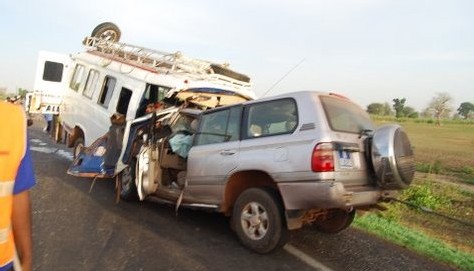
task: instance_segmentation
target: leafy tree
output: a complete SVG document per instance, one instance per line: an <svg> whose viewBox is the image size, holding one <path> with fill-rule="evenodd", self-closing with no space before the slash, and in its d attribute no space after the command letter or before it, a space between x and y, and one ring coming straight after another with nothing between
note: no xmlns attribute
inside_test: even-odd
<svg viewBox="0 0 474 271"><path fill-rule="evenodd" d="M446 92L440 92L434 97L432 99L428 106L427 111L430 111L436 119L435 125L439 126L440 124L440 119L443 118L448 117L450 113L452 110L451 104L452 100L452 97Z"/></svg>
<svg viewBox="0 0 474 271"><path fill-rule="evenodd" d="M396 98L394 99L393 100L394 104L393 105L394 111L395 109L395 114L396 118L399 118L404 116L403 114L403 110L405 106L406 99L405 98L399 99L400 98Z"/></svg>
<svg viewBox="0 0 474 271"><path fill-rule="evenodd" d="M367 106L367 110L366 110L369 114L378 115L383 115L383 104L381 103L372 103Z"/></svg>
<svg viewBox="0 0 474 271"><path fill-rule="evenodd" d="M459 115L463 116L464 119L468 119L468 117L472 114L474 114L474 104L473 104L469 102L462 102L457 110L457 111Z"/></svg>
<svg viewBox="0 0 474 271"><path fill-rule="evenodd" d="M415 109L413 107L407 106L403 108L403 114L405 117L412 118L417 118L419 117L419 113L415 111Z"/></svg>
<svg viewBox="0 0 474 271"><path fill-rule="evenodd" d="M372 103L367 106L367 110L366 111L370 114L384 116L392 115L390 114L392 113L390 105L387 103Z"/></svg>

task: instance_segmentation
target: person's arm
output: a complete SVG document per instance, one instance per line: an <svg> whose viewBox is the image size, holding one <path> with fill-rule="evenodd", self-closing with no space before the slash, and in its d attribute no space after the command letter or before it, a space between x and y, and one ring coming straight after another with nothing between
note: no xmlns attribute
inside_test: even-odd
<svg viewBox="0 0 474 271"><path fill-rule="evenodd" d="M23 271L30 271L32 268L32 254L31 211L31 206L30 201L29 192L30 191L26 190L22 192L13 196L12 224L13 233L16 247Z"/></svg>
<svg viewBox="0 0 474 271"><path fill-rule="evenodd" d="M27 149L19 167L15 182L15 185L13 193L12 218L12 229L16 247L20 261L24 271L28 271L32 270L32 232L31 227L32 223L31 214L31 206L29 190L36 182L34 177L34 173L31 154L29 149L29 145L27 145Z"/></svg>

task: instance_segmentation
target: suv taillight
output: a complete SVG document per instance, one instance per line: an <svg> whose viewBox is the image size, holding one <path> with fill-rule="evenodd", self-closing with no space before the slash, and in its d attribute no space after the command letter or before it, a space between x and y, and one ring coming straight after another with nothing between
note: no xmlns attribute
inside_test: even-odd
<svg viewBox="0 0 474 271"><path fill-rule="evenodd" d="M312 171L317 172L325 172L334 171L334 163L333 148L333 144L331 143L319 143L314 147L311 161Z"/></svg>

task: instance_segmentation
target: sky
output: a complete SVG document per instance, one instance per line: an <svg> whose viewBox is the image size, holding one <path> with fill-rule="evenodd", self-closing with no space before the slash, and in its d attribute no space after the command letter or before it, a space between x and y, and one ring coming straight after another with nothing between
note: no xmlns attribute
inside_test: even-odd
<svg viewBox="0 0 474 271"><path fill-rule="evenodd" d="M365 108L368 104L376 102L393 104L393 98L406 98L406 105L420 111L426 108L433 97L442 92L447 92L453 99L452 106L455 111L462 102L474 102L474 1L468 0L431 1L415 0L243 0L236 1L202 0L137 0L133 1L111 0L41 0L0 0L0 87L12 92L20 88L33 90L38 51L43 50L68 54L83 51L81 41L100 23L110 21L118 25L122 33L121 41L168 52L180 51L186 55L219 63L230 63L230 67L251 77L255 93L260 97L301 90L313 90L335 92L347 96Z"/></svg>

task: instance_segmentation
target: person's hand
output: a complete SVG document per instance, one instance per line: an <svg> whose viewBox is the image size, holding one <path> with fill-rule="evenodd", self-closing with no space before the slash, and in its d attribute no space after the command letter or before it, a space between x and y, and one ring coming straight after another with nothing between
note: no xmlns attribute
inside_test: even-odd
<svg viewBox="0 0 474 271"><path fill-rule="evenodd" d="M149 104L148 104L145 111L146 113L150 113L154 111L155 109L155 107L153 103Z"/></svg>

